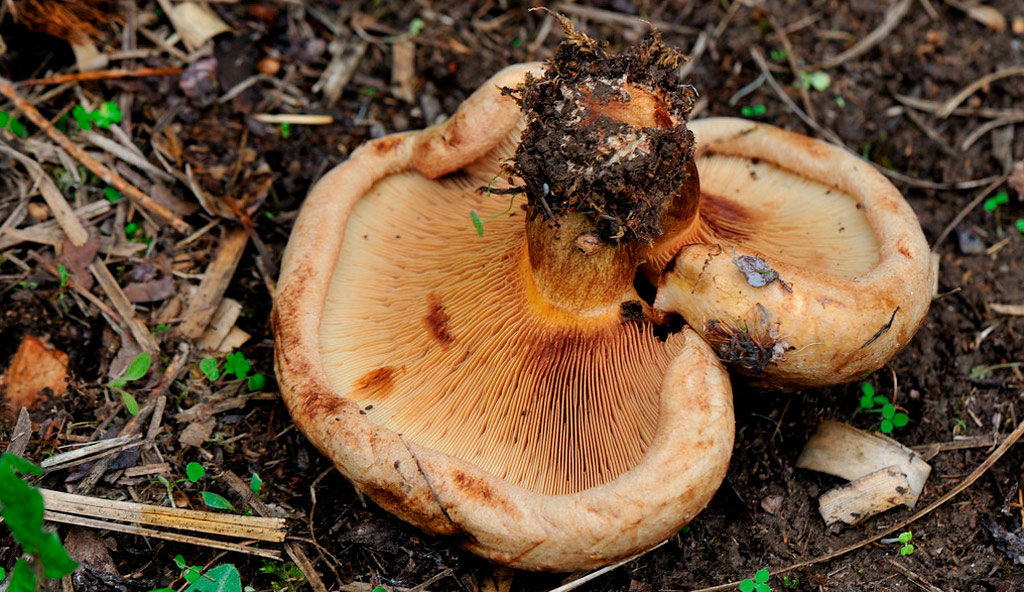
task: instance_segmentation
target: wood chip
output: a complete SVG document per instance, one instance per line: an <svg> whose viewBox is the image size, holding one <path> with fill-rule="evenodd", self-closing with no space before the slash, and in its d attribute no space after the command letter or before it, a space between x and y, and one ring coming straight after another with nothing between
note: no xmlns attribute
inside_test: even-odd
<svg viewBox="0 0 1024 592"><path fill-rule="evenodd" d="M172 25L189 51L195 51L218 34L230 32L231 28L207 5L193 2L183 2L172 5L169 0L160 0L160 5L171 21Z"/></svg>
<svg viewBox="0 0 1024 592"><path fill-rule="evenodd" d="M138 436L122 436L98 441L74 450L54 455L43 460L40 464L41 468L47 471L55 470L81 464L89 460L93 460L99 455L105 456L112 453L119 453L133 443L138 444L142 439Z"/></svg>
<svg viewBox="0 0 1024 592"><path fill-rule="evenodd" d="M220 247L211 261L197 290L184 314L185 321L177 328L177 334L184 339L195 339L199 337L210 322L229 284L249 239L248 232L243 228L235 228L225 232L220 242Z"/></svg>
<svg viewBox="0 0 1024 592"><path fill-rule="evenodd" d="M32 431L32 423L27 409L22 407L19 412L15 426L11 433L9 446L7 452L16 456L23 457L31 438Z"/></svg>
<svg viewBox="0 0 1024 592"><path fill-rule="evenodd" d="M208 351L218 351L221 343L231 330L241 313L242 309L241 303L231 298L223 298L217 307L208 326L201 336L198 342L198 349Z"/></svg>
<svg viewBox="0 0 1024 592"><path fill-rule="evenodd" d="M171 473L171 468L170 464L165 462L137 466L125 469L124 476L129 478L159 474L170 475Z"/></svg>
<svg viewBox="0 0 1024 592"><path fill-rule="evenodd" d="M1024 304L1005 304L993 303L989 305L993 311L999 314L1014 316L1024 316Z"/></svg>
<svg viewBox="0 0 1024 592"><path fill-rule="evenodd" d="M415 60L416 50L414 42L409 39L397 42L392 45L392 59L391 78L392 92L395 97L407 103L414 103L416 98L416 71Z"/></svg>
<svg viewBox="0 0 1024 592"><path fill-rule="evenodd" d="M916 500L906 475L895 465L868 474L849 483L835 487L822 495L819 499L819 511L826 524L830 525L840 521L850 525L858 523L872 516L902 504L912 504Z"/></svg>
<svg viewBox="0 0 1024 592"><path fill-rule="evenodd" d="M912 497L905 503L911 509L920 495L932 468L913 450L884 435L865 432L847 424L828 420L820 422L817 429L806 445L796 463L797 467L822 472L853 481L894 465L906 476L911 488Z"/></svg>

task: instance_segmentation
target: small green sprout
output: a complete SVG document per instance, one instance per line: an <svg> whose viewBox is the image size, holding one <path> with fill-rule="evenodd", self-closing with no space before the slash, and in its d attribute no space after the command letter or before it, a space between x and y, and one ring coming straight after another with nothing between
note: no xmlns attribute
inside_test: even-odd
<svg viewBox="0 0 1024 592"><path fill-rule="evenodd" d="M89 113L85 108L85 107L79 104L74 107L71 113L77 124L80 129L87 131L91 130L92 126L92 120Z"/></svg>
<svg viewBox="0 0 1024 592"><path fill-rule="evenodd" d="M221 564L197 576L191 583L185 592L242 592L242 588L239 573L236 567L232 564ZM193 567L189 569L197 569Z"/></svg>
<svg viewBox="0 0 1024 592"><path fill-rule="evenodd" d="M908 556L913 554L914 550L914 545L910 543L913 537L911 531L907 531L902 533L898 536L898 540L902 545L899 552L900 556Z"/></svg>
<svg viewBox="0 0 1024 592"><path fill-rule="evenodd" d="M1000 192L986 199L983 203L984 209L988 212L995 212L999 207L1001 205L1008 203L1009 197L1006 192Z"/></svg>
<svg viewBox="0 0 1024 592"><path fill-rule="evenodd" d="M11 133L18 137L24 138L26 135L26 130L24 126L17 118L13 117L8 113L6 111L0 110L0 129L7 127Z"/></svg>
<svg viewBox="0 0 1024 592"><path fill-rule="evenodd" d="M1006 369L1010 368L1013 369L1020 368L1022 364L1021 362L1009 362L1009 363L986 365L979 365L972 367L969 373L969 378L977 380L982 380L986 378L989 373L995 370Z"/></svg>
<svg viewBox="0 0 1024 592"><path fill-rule="evenodd" d="M479 237L483 237L483 222L479 216L476 212L471 210L470 215L472 223Z"/></svg>
<svg viewBox="0 0 1024 592"><path fill-rule="evenodd" d="M954 425L954 433L966 433L967 426L964 420L959 417L953 417Z"/></svg>
<svg viewBox="0 0 1024 592"><path fill-rule="evenodd" d="M221 376L217 366L217 360L211 357L202 359L199 365L200 369L210 382L215 381Z"/></svg>
<svg viewBox="0 0 1024 592"><path fill-rule="evenodd" d="M801 71L800 73L801 83L804 89L813 89L820 92L824 91L830 87L831 79L827 73L820 71L811 72Z"/></svg>
<svg viewBox="0 0 1024 592"><path fill-rule="evenodd" d="M262 480L257 473L253 473L250 482L250 489L253 493L258 495L262 488L263 484Z"/></svg>
<svg viewBox="0 0 1024 592"><path fill-rule="evenodd" d="M1024 234L1024 219L1017 219L1015 223L1015 225L1018 231Z"/></svg>
<svg viewBox="0 0 1024 592"><path fill-rule="evenodd" d="M781 61L787 59L788 55L785 49L779 50L771 50L770 55L771 59L775 61Z"/></svg>
<svg viewBox="0 0 1024 592"><path fill-rule="evenodd" d="M60 278L60 287L66 287L68 280L68 274L66 268L63 264L58 264L57 268Z"/></svg>
<svg viewBox="0 0 1024 592"><path fill-rule="evenodd" d="M753 106L746 106L742 107L741 112L743 116L748 117L755 117L763 115L766 111L766 106L763 104L758 104Z"/></svg>
<svg viewBox="0 0 1024 592"><path fill-rule="evenodd" d="M237 379L245 379L251 369L251 363L247 360L242 352L238 351L227 355L224 365L224 370L225 374L234 374Z"/></svg>
<svg viewBox="0 0 1024 592"><path fill-rule="evenodd" d="M290 137L291 129L291 124L288 122L282 122L280 129L280 137L283 139L287 139Z"/></svg>
<svg viewBox="0 0 1024 592"><path fill-rule="evenodd" d="M795 576L783 575L782 578L783 587L788 590L797 590L800 585L799 579Z"/></svg>
<svg viewBox="0 0 1024 592"><path fill-rule="evenodd" d="M283 590L292 591L296 590L301 587L305 582L305 577L301 570L293 562L279 563L265 559L260 571L276 577L276 581L271 582L271 586L275 592L279 592Z"/></svg>
<svg viewBox="0 0 1024 592"><path fill-rule="evenodd" d="M426 24L422 19L417 17L410 21L408 30L410 35L416 35L420 32L425 28Z"/></svg>
<svg viewBox="0 0 1024 592"><path fill-rule="evenodd" d="M256 391L260 391L264 388L266 384L266 380L263 374L257 373L248 377L247 384L249 391L255 392Z"/></svg>
<svg viewBox="0 0 1024 592"><path fill-rule="evenodd" d="M129 382L141 379L149 372L151 361L151 355L147 352L142 352L136 356L123 375L116 379L108 383L108 387L120 394L126 409L131 415L137 415L139 411L139 404L133 395L125 390L124 386Z"/></svg>
<svg viewBox="0 0 1024 592"><path fill-rule="evenodd" d="M111 202L116 202L121 199L121 193L115 188L110 186L106 186L104 190L104 195L107 200Z"/></svg>
<svg viewBox="0 0 1024 592"><path fill-rule="evenodd" d="M134 222L130 222L125 225L124 230L126 237L131 238L135 237L140 229L138 224Z"/></svg>
<svg viewBox="0 0 1024 592"><path fill-rule="evenodd" d="M379 586L374 588L373 589L371 592L389 592L384 588Z"/></svg>
<svg viewBox="0 0 1024 592"><path fill-rule="evenodd" d="M208 507L227 510L235 511L234 507L227 499L220 495L209 491L203 491L201 494L204 502Z"/></svg>
<svg viewBox="0 0 1024 592"><path fill-rule="evenodd" d="M841 96L836 96L834 100L835 104L839 107L841 108L845 108L846 104L846 103L845 99Z"/></svg>
<svg viewBox="0 0 1024 592"><path fill-rule="evenodd" d="M884 396L876 395L873 387L870 383L866 382L862 384L862 394L859 403L860 410L870 413L880 413L883 419L879 428L881 432L888 434L892 432L894 428L904 427L910 419L906 413L896 411L896 407L887 400Z"/></svg>
<svg viewBox="0 0 1024 592"><path fill-rule="evenodd" d="M202 464L195 462L189 462L186 466L186 475L189 481L193 483L197 482L205 476L206 471Z"/></svg>
<svg viewBox="0 0 1024 592"><path fill-rule="evenodd" d="M770 577L769 569L763 568L756 572L753 579L743 579L738 588L742 592L771 592L771 588L767 583Z"/></svg>

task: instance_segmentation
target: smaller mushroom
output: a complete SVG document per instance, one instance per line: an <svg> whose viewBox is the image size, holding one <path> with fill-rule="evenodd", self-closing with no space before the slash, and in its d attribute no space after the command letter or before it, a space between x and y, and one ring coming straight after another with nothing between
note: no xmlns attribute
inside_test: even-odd
<svg viewBox="0 0 1024 592"><path fill-rule="evenodd" d="M654 308L679 314L714 345L722 359L766 385L794 388L843 383L879 368L906 345L923 320L930 303L932 279L927 245L915 214L894 186L863 160L835 146L763 124L738 119L712 118L690 122L698 144L696 160L700 178L699 206L684 230L662 241L650 258L649 276L664 270Z"/></svg>

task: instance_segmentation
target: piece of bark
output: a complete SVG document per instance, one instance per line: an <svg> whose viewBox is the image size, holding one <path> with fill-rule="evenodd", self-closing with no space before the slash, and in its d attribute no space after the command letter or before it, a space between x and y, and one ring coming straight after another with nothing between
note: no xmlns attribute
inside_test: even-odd
<svg viewBox="0 0 1024 592"><path fill-rule="evenodd" d="M30 335L24 338L4 374L0 376L0 392L4 393L11 418L23 407L30 409L39 408L47 399L63 396L67 388L66 384L68 359L67 354L48 345L38 338Z"/></svg>
<svg viewBox="0 0 1024 592"><path fill-rule="evenodd" d="M211 436L216 425L216 420L211 418L203 422L195 422L188 424L179 437L179 443L185 446L201 447Z"/></svg>
<svg viewBox="0 0 1024 592"><path fill-rule="evenodd" d="M101 537L91 531L79 528L71 528L64 541L65 548L70 556L74 559L104 573L120 575Z"/></svg>
<svg viewBox="0 0 1024 592"><path fill-rule="evenodd" d="M907 476L895 466L890 466L843 485L838 486L828 491L819 498L819 511L828 526L840 520L847 524L856 524L870 517L899 505L912 503L914 497Z"/></svg>
<svg viewBox="0 0 1024 592"><path fill-rule="evenodd" d="M27 409L22 407L19 412L15 427L11 433L10 444L8 447L7 452L16 456L23 457L29 443L33 429L31 419Z"/></svg>
<svg viewBox="0 0 1024 592"><path fill-rule="evenodd" d="M221 301L249 240L248 232L243 228L235 228L225 232L220 242L220 246L206 270L198 289L192 298L183 316L185 320L177 329L178 335L185 339L197 339L208 325Z"/></svg>
<svg viewBox="0 0 1024 592"><path fill-rule="evenodd" d="M241 303L231 298L224 298L217 307L209 324L198 341L198 349L209 351L218 351L221 343L231 330L241 313L242 307Z"/></svg>
<svg viewBox="0 0 1024 592"><path fill-rule="evenodd" d="M865 432L844 423L825 420L819 423L818 428L806 445L796 463L797 467L823 472L852 481L893 465L906 475L913 495L905 504L913 509L932 467L914 451L884 435Z"/></svg>

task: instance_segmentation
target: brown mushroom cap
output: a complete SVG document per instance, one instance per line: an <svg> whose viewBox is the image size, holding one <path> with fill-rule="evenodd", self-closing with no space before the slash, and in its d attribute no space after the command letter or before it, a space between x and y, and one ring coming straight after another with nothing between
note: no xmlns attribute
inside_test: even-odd
<svg viewBox="0 0 1024 592"><path fill-rule="evenodd" d="M579 570L616 561L653 546L692 519L709 500L725 475L733 438L731 391L727 376L710 347L689 329L660 341L646 322L623 322L617 308L574 314L544 301L531 283L524 216L518 208L486 224L482 238L474 231L468 212L497 213L509 202L477 191L491 182L514 147L521 119L517 106L498 89L520 81L530 65L505 69L474 94L447 123L421 132L393 135L367 144L318 182L305 202L285 254L274 311L275 358L282 395L300 429L361 490L386 509L433 534L457 535L459 544L494 561L525 569Z"/></svg>
<svg viewBox="0 0 1024 592"><path fill-rule="evenodd" d="M716 347L721 358L770 384L789 388L844 383L881 367L907 343L924 319L930 302L932 280L928 248L916 216L896 188L866 162L837 147L767 125L737 119L713 118L690 122L697 141L697 163L701 184L701 215L688 232L666 247L660 261L675 257L659 288L655 308L678 313Z"/></svg>

